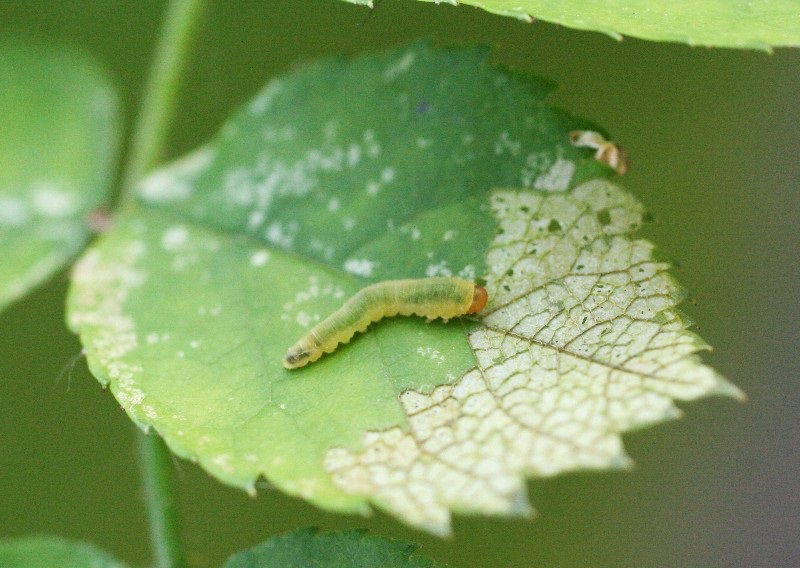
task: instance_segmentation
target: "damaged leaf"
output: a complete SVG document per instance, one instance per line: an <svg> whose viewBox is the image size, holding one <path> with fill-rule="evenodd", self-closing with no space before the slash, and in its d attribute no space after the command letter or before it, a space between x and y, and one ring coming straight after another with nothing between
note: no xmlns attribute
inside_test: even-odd
<svg viewBox="0 0 800 568"><path fill-rule="evenodd" d="M625 235L640 222L641 209L630 196L602 180L613 172L570 143L568 132L592 126L543 104L549 86L487 65L484 50L439 51L422 44L384 54L325 61L273 82L229 121L211 143L142 181L138 200L77 264L68 303L70 326L80 335L91 370L142 428L155 427L175 453L196 461L221 481L252 491L260 475L284 491L331 510L365 512L372 501L413 524L446 534L451 510L511 513L528 511L521 484L525 474L547 475L580 467L614 467L626 463L617 434L623 430L674 415L671 399L721 392L725 382L690 355L703 345L685 329L674 309L675 290L662 265L649 260L650 246ZM491 302L483 316L428 324L418 318L389 318L310 366L289 372L281 365L286 348L362 286L385 279L437 276L486 277ZM645 331L658 340L652 345L638 346Z"/></svg>

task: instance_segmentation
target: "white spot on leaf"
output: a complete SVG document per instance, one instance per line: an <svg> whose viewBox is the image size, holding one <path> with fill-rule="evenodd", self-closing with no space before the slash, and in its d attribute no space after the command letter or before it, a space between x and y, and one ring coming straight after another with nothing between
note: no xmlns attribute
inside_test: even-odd
<svg viewBox="0 0 800 568"><path fill-rule="evenodd" d="M502 155L507 153L513 156L518 155L521 149L521 144L519 141L513 140L507 131L500 132L500 134L494 145L494 151L497 156Z"/></svg>
<svg viewBox="0 0 800 568"><path fill-rule="evenodd" d="M377 140L374 130L369 129L364 132L363 137L363 141L368 157L375 158L379 156L381 152L381 147Z"/></svg>
<svg viewBox="0 0 800 568"><path fill-rule="evenodd" d="M283 224L275 220L267 229L265 235L268 240L272 243L283 248L289 249L292 247L294 240L294 235L290 233L291 227L285 229Z"/></svg>
<svg viewBox="0 0 800 568"><path fill-rule="evenodd" d="M394 181L396 174L396 170L390 167L386 167L381 172L381 181L384 183L390 183Z"/></svg>
<svg viewBox="0 0 800 568"><path fill-rule="evenodd" d="M157 170L142 180L138 186L138 194L147 201L154 202L170 202L183 200L189 197L192 191L193 178L201 171L208 167L215 157L216 151L208 147L203 147L166 167Z"/></svg>
<svg viewBox="0 0 800 568"><path fill-rule="evenodd" d="M250 264L254 267L261 267L265 265L269 260L270 256L269 251L261 249L251 254L250 259Z"/></svg>
<svg viewBox="0 0 800 568"><path fill-rule="evenodd" d="M425 274L428 277L432 277L443 276L448 277L452 276L452 271L448 268L447 264L447 260L442 260L434 264L430 264L426 267Z"/></svg>
<svg viewBox="0 0 800 568"><path fill-rule="evenodd" d="M56 184L41 184L31 189L33 206L40 215L53 218L62 218L74 215L78 209L78 196L72 191L64 188Z"/></svg>
<svg viewBox="0 0 800 568"><path fill-rule="evenodd" d="M172 226L165 230L162 236L161 242L162 246L166 251L173 252L178 251L186 245L188 236L188 232L185 226Z"/></svg>
<svg viewBox="0 0 800 568"><path fill-rule="evenodd" d="M346 260L343 266L344 270L355 275L367 278L371 276L377 263L370 260L361 258L361 259L352 258Z"/></svg>
<svg viewBox="0 0 800 568"><path fill-rule="evenodd" d="M31 216L29 208L23 200L9 196L0 195L0 226L21 226L28 222Z"/></svg>
<svg viewBox="0 0 800 568"><path fill-rule="evenodd" d="M387 67L384 72L384 80L391 81L395 79L400 75L408 71L414 63L416 56L413 51L408 51Z"/></svg>
<svg viewBox="0 0 800 568"><path fill-rule="evenodd" d="M136 378L142 370L141 364L130 361L128 357L138 346L135 322L125 311L125 303L131 291L144 283L147 275L136 266L145 249L141 242L129 241L121 244L111 253L90 249L75 266L73 273L73 290L70 300L69 323L72 330L81 334L85 352L106 371L107 377L99 377L101 381L111 383L118 401L135 420L139 414L145 395Z"/></svg>
<svg viewBox="0 0 800 568"><path fill-rule="evenodd" d="M347 156L347 165L351 168L356 166L360 162L361 154L361 147L357 144L352 144L348 147Z"/></svg>
<svg viewBox="0 0 800 568"><path fill-rule="evenodd" d="M550 191L563 191L568 189L576 168L574 162L559 157L550 167L548 171L538 176L533 183L533 188Z"/></svg>
<svg viewBox="0 0 800 568"><path fill-rule="evenodd" d="M429 359L436 363L438 365L440 365L446 361L446 358L440 351L430 347L419 346L416 350L417 354Z"/></svg>

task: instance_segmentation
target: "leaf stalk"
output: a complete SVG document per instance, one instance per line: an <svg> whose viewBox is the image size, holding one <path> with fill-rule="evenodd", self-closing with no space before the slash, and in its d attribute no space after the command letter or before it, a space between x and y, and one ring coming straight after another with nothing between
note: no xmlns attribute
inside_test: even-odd
<svg viewBox="0 0 800 568"><path fill-rule="evenodd" d="M187 566L180 536L180 525L177 496L175 490L170 452L159 435L154 430L147 434L138 430L137 438L140 467L142 473L144 498L147 508L154 564L154 568L182 568Z"/></svg>
<svg viewBox="0 0 800 568"><path fill-rule="evenodd" d="M208 0L172 0L168 5L142 101L123 175L121 200L123 207L133 202L135 185L141 177L164 159L169 131L175 116L180 88L205 8ZM153 431L150 435L139 432L137 441L140 466L143 478L144 498L147 506L155 568L182 568L187 565L180 536L180 522L170 454L163 440Z"/></svg>
<svg viewBox="0 0 800 568"><path fill-rule="evenodd" d="M151 69L143 95L137 123L135 127L123 178L122 191L123 204L133 200L133 187L140 178L164 159L168 132L175 115L180 88L204 11L207 4L207 0L172 0L168 6Z"/></svg>

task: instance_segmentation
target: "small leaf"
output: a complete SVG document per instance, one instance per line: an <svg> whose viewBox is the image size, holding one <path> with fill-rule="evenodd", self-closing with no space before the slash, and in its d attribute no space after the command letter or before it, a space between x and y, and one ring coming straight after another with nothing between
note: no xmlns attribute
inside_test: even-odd
<svg viewBox="0 0 800 568"><path fill-rule="evenodd" d="M299 529L286 534L273 537L263 543L234 555L224 564L223 568L344 568L444 568L442 565L419 556L415 552L417 546L408 542L367 535L364 531L356 530L336 532L319 532L315 529Z"/></svg>
<svg viewBox="0 0 800 568"><path fill-rule="evenodd" d="M112 556L90 544L76 541L69 540L54 536L31 536L4 540L0 540L0 565L4 568L124 568L125 565L115 560Z"/></svg>
<svg viewBox="0 0 800 568"><path fill-rule="evenodd" d="M721 0L672 0L668 2L656 2L652 0L606 0L601 2L590 0L460 0L460 3L472 5L496 14L514 17L526 21L537 19L578 29L601 32L617 39L624 35L650 40L679 42L691 45L763 49L768 51L772 46L800 46L800 13L796 0L763 0L756 2ZM380 8L379 4L370 0L345 0L353 3ZM423 0L429 2L458 4L456 0Z"/></svg>
<svg viewBox="0 0 800 568"><path fill-rule="evenodd" d="M118 128L115 96L106 76L87 58L70 50L6 44L0 45L0 257L0 310L46 279L80 251L88 238L87 215L103 202L108 193Z"/></svg>

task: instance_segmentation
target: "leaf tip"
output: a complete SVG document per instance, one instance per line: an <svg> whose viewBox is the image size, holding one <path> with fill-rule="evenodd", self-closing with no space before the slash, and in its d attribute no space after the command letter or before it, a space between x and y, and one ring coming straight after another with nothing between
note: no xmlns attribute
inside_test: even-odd
<svg viewBox="0 0 800 568"><path fill-rule="evenodd" d="M622 471L632 471L636 465L634 461L631 457L624 453L621 453L611 458L609 462L609 468Z"/></svg>
<svg viewBox="0 0 800 568"><path fill-rule="evenodd" d="M772 45L768 43L761 41L750 41L742 44L742 46L748 48L756 50L761 51L769 55L774 55L774 50Z"/></svg>
<svg viewBox="0 0 800 568"><path fill-rule="evenodd" d="M609 28L605 28L599 27L595 30L616 41L621 42L624 38L624 36L615 30Z"/></svg>
<svg viewBox="0 0 800 568"><path fill-rule="evenodd" d="M424 530L440 538L445 539L452 538L452 529L449 514L445 520L426 522L418 525Z"/></svg>
<svg viewBox="0 0 800 568"><path fill-rule="evenodd" d="M530 519L532 519L538 516L537 512L530 504L528 500L526 488L524 486L519 488L519 490L511 496L511 501L509 511L510 514Z"/></svg>
<svg viewBox="0 0 800 568"><path fill-rule="evenodd" d="M721 376L718 375L716 384L710 392L713 395L723 396L733 398L739 402L744 403L748 401L748 397L747 394L731 382Z"/></svg>
<svg viewBox="0 0 800 568"><path fill-rule="evenodd" d="M679 419L683 417L683 412L677 407L671 404L665 411L663 416L663 420L675 420Z"/></svg>
<svg viewBox="0 0 800 568"><path fill-rule="evenodd" d="M372 513L372 509L366 501L362 501L362 502L356 505L354 510L354 514L357 514L363 517L369 517Z"/></svg>
<svg viewBox="0 0 800 568"><path fill-rule="evenodd" d="M531 15L526 12L518 11L514 11L509 14L515 18L526 23L531 23L535 20Z"/></svg>

